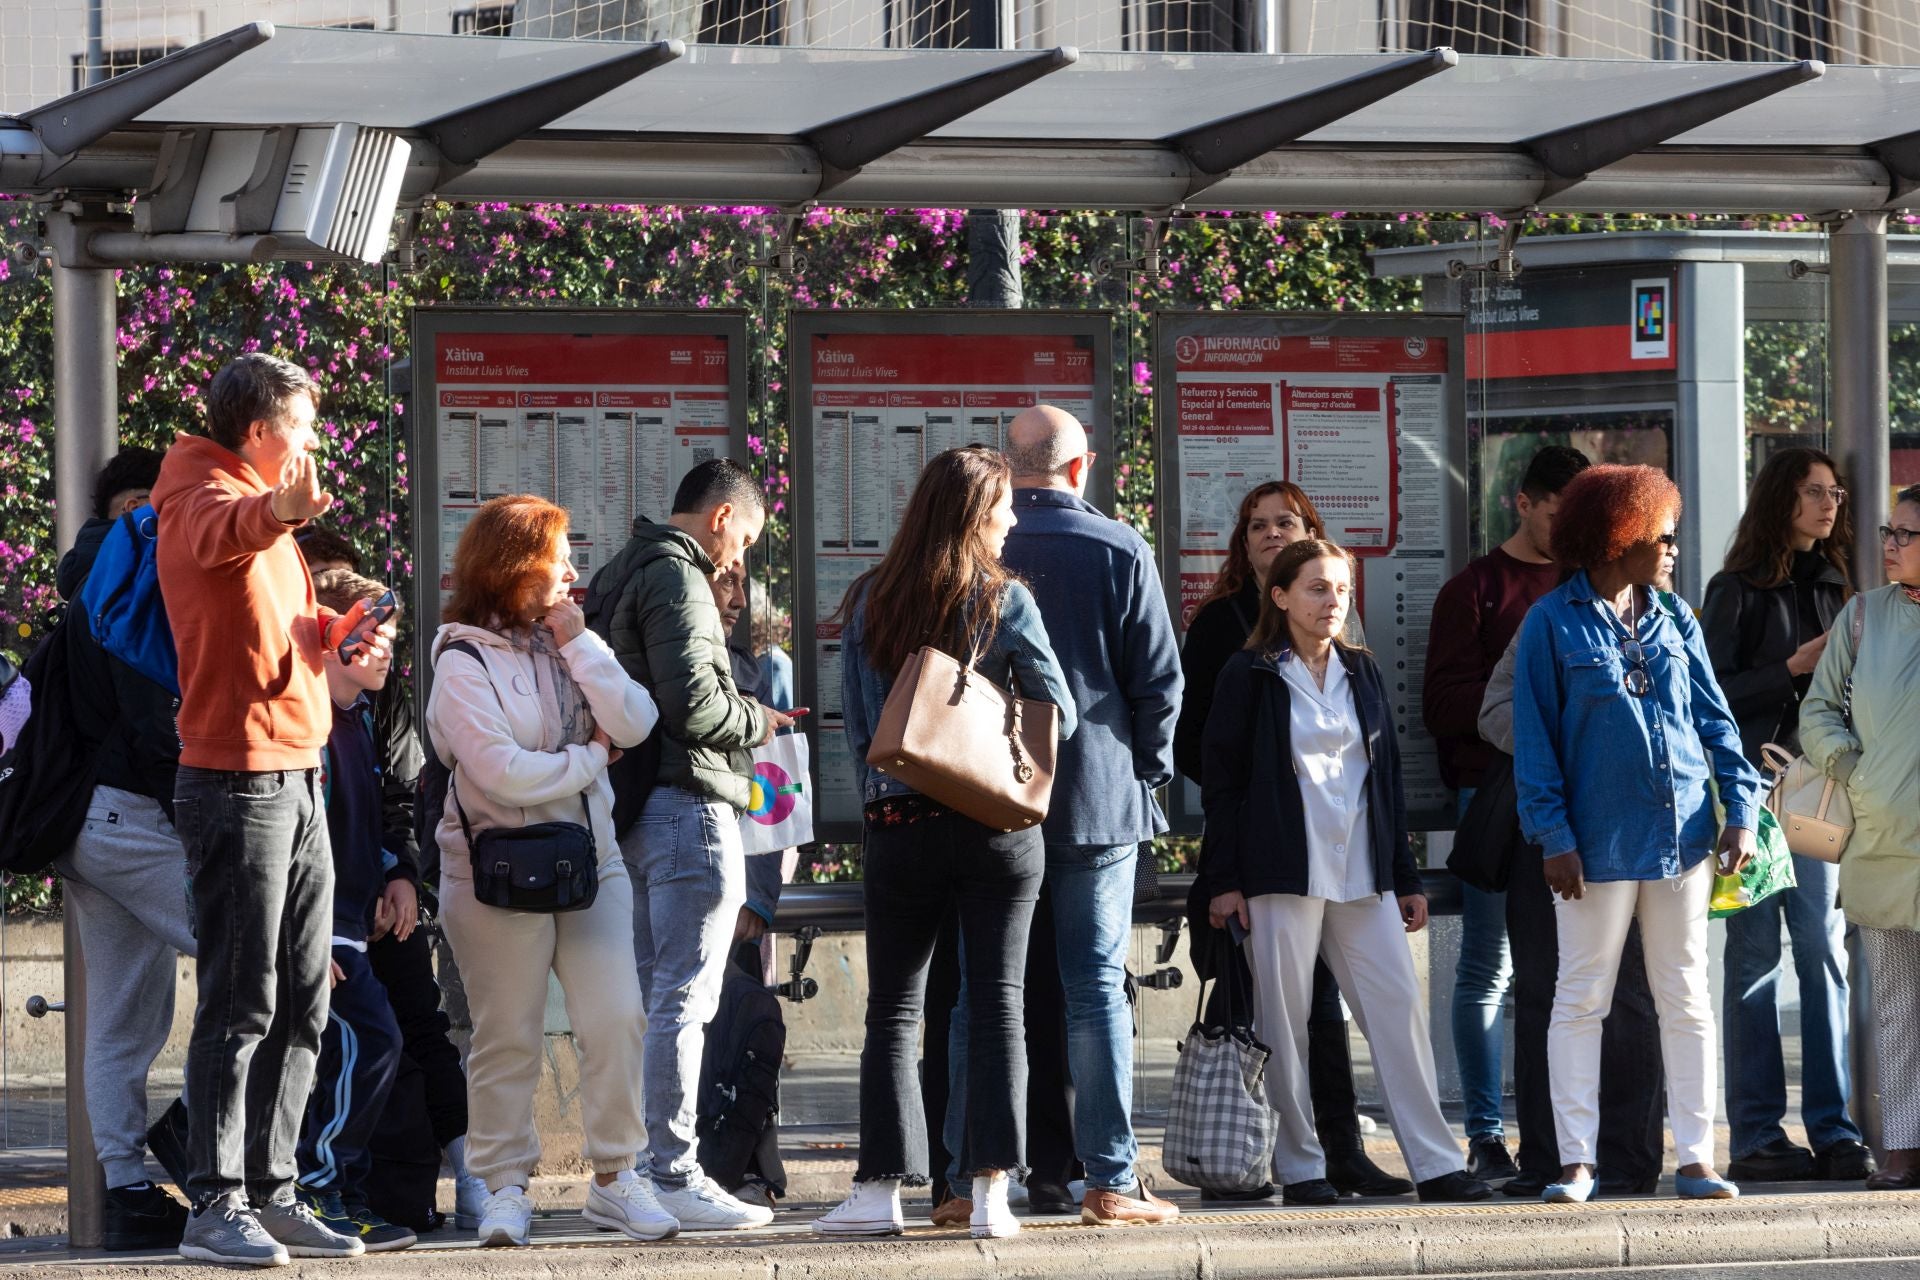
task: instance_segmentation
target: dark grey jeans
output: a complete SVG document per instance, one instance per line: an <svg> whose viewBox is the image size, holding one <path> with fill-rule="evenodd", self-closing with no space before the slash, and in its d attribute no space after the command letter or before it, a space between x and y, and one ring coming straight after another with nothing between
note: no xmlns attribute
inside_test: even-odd
<svg viewBox="0 0 1920 1280"><path fill-rule="evenodd" d="M318 771L220 772L182 766L175 787L175 822L186 851L198 952L198 1000L185 1067L192 1174L186 1191L195 1205L242 1187L255 1208L288 1197L295 1174L295 1149L328 1012L330 942L334 877Z"/></svg>

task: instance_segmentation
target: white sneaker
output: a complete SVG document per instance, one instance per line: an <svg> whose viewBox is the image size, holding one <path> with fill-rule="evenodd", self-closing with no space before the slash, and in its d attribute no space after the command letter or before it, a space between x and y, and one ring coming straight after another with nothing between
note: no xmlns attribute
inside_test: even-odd
<svg viewBox="0 0 1920 1280"><path fill-rule="evenodd" d="M849 1196L830 1212L815 1220L812 1225L816 1232L827 1235L873 1236L893 1236L903 1234L905 1225L900 1196L900 1183L896 1180L875 1180L854 1185Z"/></svg>
<svg viewBox="0 0 1920 1280"><path fill-rule="evenodd" d="M630 1170L623 1170L613 1183L604 1186L591 1182L583 1215L588 1221L606 1230L617 1230L636 1240L655 1241L670 1238L680 1231L680 1222L661 1207L651 1183L638 1177Z"/></svg>
<svg viewBox="0 0 1920 1280"><path fill-rule="evenodd" d="M976 1176L973 1181L973 1212L970 1219L970 1234L972 1238L1006 1238L1019 1234L1020 1226L1008 1202L1009 1180L1004 1170L987 1175Z"/></svg>
<svg viewBox="0 0 1920 1280"><path fill-rule="evenodd" d="M477 1238L480 1245L491 1247L527 1244L533 1207L532 1198L523 1192L508 1189L492 1195L488 1198L477 1229Z"/></svg>
<svg viewBox="0 0 1920 1280"><path fill-rule="evenodd" d="M485 1181L476 1175L456 1175L454 1180L456 1193L454 1221L457 1229L471 1231L477 1229L490 1194Z"/></svg>
<svg viewBox="0 0 1920 1280"><path fill-rule="evenodd" d="M771 1209L745 1204L734 1197L703 1173L683 1188L676 1189L655 1185L654 1190L661 1208L678 1221L681 1230L686 1232L742 1229L765 1226L773 1221Z"/></svg>

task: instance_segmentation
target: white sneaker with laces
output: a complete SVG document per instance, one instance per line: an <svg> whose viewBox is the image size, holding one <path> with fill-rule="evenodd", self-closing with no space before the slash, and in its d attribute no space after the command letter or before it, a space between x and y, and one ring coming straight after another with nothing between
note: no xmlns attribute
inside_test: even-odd
<svg viewBox="0 0 1920 1280"><path fill-rule="evenodd" d="M518 1188L508 1187L488 1198L477 1229L477 1239L482 1246L493 1247L528 1244L533 1199Z"/></svg>
<svg viewBox="0 0 1920 1280"><path fill-rule="evenodd" d="M603 1186L596 1182L591 1182L583 1215L590 1222L606 1230L617 1230L636 1240L655 1241L670 1238L678 1233L681 1223L661 1207L651 1183L636 1176L632 1170L622 1170L612 1183Z"/></svg>
<svg viewBox="0 0 1920 1280"><path fill-rule="evenodd" d="M484 1180L471 1174L455 1176L455 1227L460 1230L476 1231L490 1194Z"/></svg>
<svg viewBox="0 0 1920 1280"><path fill-rule="evenodd" d="M900 1183L896 1180L875 1180L855 1184L849 1196L831 1211L813 1222L814 1231L826 1235L873 1236L893 1236L903 1234L905 1225L900 1196Z"/></svg>
<svg viewBox="0 0 1920 1280"><path fill-rule="evenodd" d="M681 1230L686 1232L745 1229L769 1225L774 1218L771 1209L744 1204L702 1173L683 1188L653 1187L660 1207L678 1221Z"/></svg>
<svg viewBox="0 0 1920 1280"><path fill-rule="evenodd" d="M988 1175L976 1176L973 1181L973 1212L970 1219L970 1236L975 1239L1012 1237L1020 1232L1020 1224L1013 1214L1008 1201L1009 1179L1005 1171L997 1171Z"/></svg>

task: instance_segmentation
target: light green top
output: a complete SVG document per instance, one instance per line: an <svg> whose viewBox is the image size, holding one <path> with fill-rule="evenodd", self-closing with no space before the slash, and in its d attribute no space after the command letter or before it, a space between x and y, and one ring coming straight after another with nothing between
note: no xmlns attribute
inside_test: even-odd
<svg viewBox="0 0 1920 1280"><path fill-rule="evenodd" d="M1859 595L1847 608L1866 608L1857 665L1849 612L1837 618L1800 710L1800 741L1811 763L1845 782L1857 824L1839 866L1840 900L1848 920L1861 926L1920 931L1920 608L1896 585ZM1850 731L1843 708L1848 675L1854 678L1852 694L1853 726Z"/></svg>

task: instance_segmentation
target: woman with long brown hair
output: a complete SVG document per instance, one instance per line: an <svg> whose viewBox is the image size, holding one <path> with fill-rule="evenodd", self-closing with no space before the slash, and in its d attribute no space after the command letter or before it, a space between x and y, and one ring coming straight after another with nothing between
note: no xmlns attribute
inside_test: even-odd
<svg viewBox="0 0 1920 1280"><path fill-rule="evenodd" d="M1241 501L1223 566L1213 585L1188 622L1181 657L1184 687L1174 740L1175 767L1196 785L1203 785L1202 735L1213 703L1216 680L1232 656L1244 648L1262 608L1261 578L1284 547L1307 539L1326 540L1326 526L1308 495L1297 484L1278 479L1254 486ZM1309 1076L1314 1122L1326 1157L1326 1177L1341 1193L1368 1196L1405 1195L1414 1185L1379 1168L1367 1155L1351 1065L1349 1032L1338 988L1324 962L1316 966L1313 1004L1309 1019ZM1349 610L1341 639L1351 648L1366 647L1357 612ZM1237 955L1215 991L1237 981L1243 988L1251 977ZM1224 992L1214 998L1223 1005L1229 997ZM1197 904L1190 904L1190 916L1198 916Z"/></svg>
<svg viewBox="0 0 1920 1280"><path fill-rule="evenodd" d="M1024 1175L1025 1054L1022 998L1028 934L1044 868L1042 828L1001 832L945 807L864 762L893 682L909 657L926 645L968 661L982 676L1058 706L1060 736L1071 736L1076 714L1032 594L999 560L1014 519L1009 465L996 451L970 446L941 453L926 465L885 559L851 586L844 605L842 688L847 737L864 795L863 881L869 992L860 1076L860 1155L851 1196L814 1224L826 1235L891 1235L904 1229L899 1189L928 1182L927 1128L916 1064L929 962L942 921L957 904L968 994L967 1139L973 1182L971 1232L974 1237L1006 1237L1019 1229L1007 1203L1008 1177Z"/></svg>
<svg viewBox="0 0 1920 1280"><path fill-rule="evenodd" d="M519 494L486 502L460 537L453 563L453 594L433 643L434 677L425 717L434 751L452 773L435 838L442 852L442 921L464 980L473 1026L468 1072L468 1164L491 1191L477 1234L482 1245L526 1245L532 1208L528 1187L542 1152L534 1121L534 1095L540 1080L548 973L558 977L579 1050L584 1152L594 1172L584 1212L590 1222L644 1241L672 1236L680 1227L632 1168L646 1142L639 1069L646 1021L632 950L633 892L613 829L608 764L647 736L660 717L654 701L626 672L571 598L572 570L568 512L536 496ZM558 913L504 909L477 899L468 840L487 830L584 821L597 856L598 890L589 907Z"/></svg>
<svg viewBox="0 0 1920 1280"><path fill-rule="evenodd" d="M1849 1113L1848 984L1844 918L1838 906L1839 870L1836 864L1795 856L1796 887L1727 918L1724 1012L1731 1178L1735 1181L1861 1180L1874 1170L1872 1160ZM1773 454L1757 475L1723 568L1706 586L1701 624L1717 676L1740 728L1744 755L1759 768L1766 743L1798 752L1800 710L1834 622L1851 594L1852 519L1835 460L1819 450L1795 446ZM1782 1126L1788 1099L1779 1023L1783 920L1791 943L1801 1002L1802 1115L1811 1151L1790 1141Z"/></svg>

